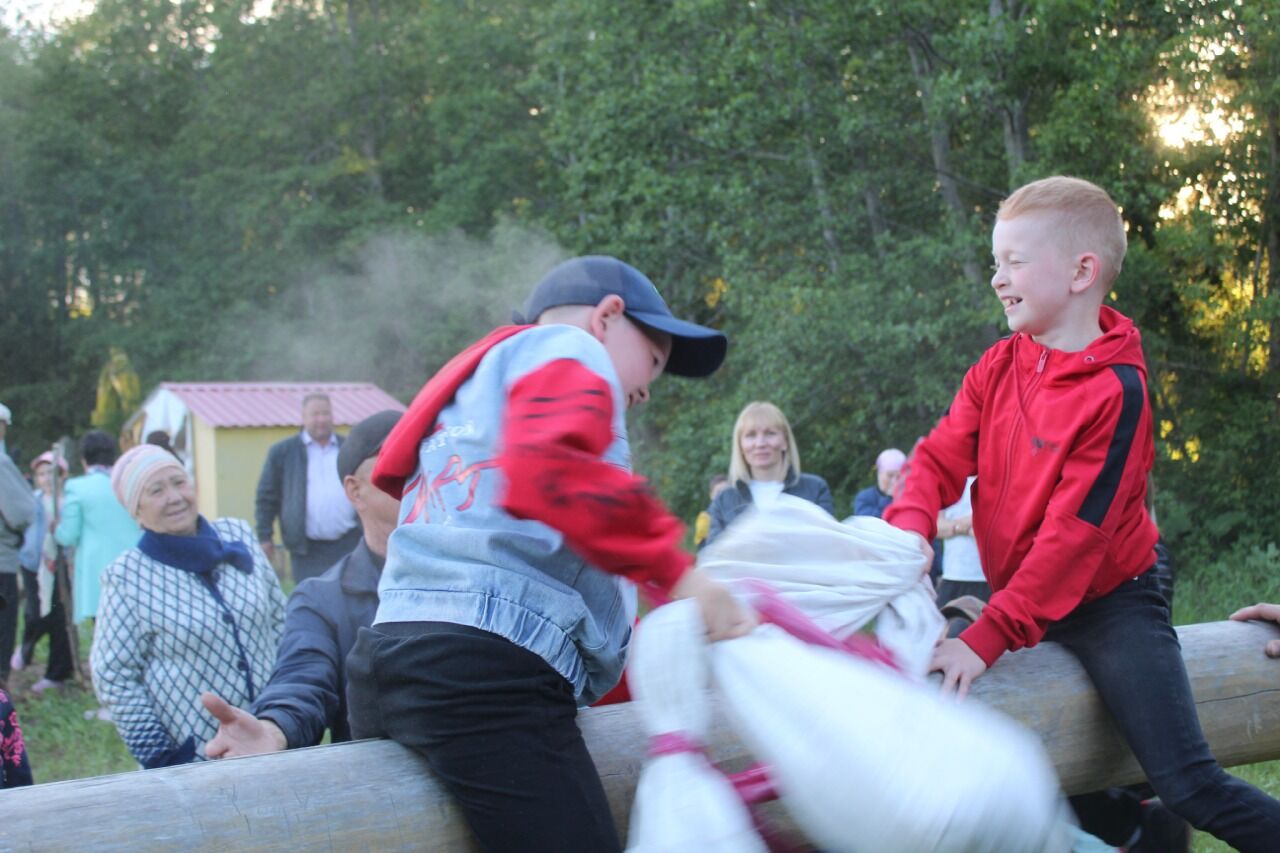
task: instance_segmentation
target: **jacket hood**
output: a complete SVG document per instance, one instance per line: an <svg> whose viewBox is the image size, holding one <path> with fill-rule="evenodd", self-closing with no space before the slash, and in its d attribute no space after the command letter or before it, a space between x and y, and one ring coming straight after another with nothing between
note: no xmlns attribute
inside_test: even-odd
<svg viewBox="0 0 1280 853"><path fill-rule="evenodd" d="M437 415L453 397L457 390L475 371L479 363L492 348L508 338L533 327L529 325L507 325L496 329L455 356L423 386L408 409L388 435L379 454L371 479L375 486L398 500L402 497L406 481L418 466L418 449L422 441L435 430Z"/></svg>
<svg viewBox="0 0 1280 853"><path fill-rule="evenodd" d="M1089 374L1118 365L1134 365L1146 376L1146 366L1141 344L1141 333L1130 319L1114 309L1105 305L1100 308L1099 323L1103 333L1083 350L1076 352L1053 350L1038 343L1024 333L1018 333L1011 339L1015 361L1021 371L1029 372L1046 371L1048 381L1074 380L1083 374Z"/></svg>

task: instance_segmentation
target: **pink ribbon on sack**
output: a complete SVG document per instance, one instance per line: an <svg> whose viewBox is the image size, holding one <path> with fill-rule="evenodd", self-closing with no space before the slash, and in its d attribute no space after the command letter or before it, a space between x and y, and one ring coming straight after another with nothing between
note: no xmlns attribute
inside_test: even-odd
<svg viewBox="0 0 1280 853"><path fill-rule="evenodd" d="M685 753L692 753L707 754L705 745L691 738L682 732L668 732L650 737L648 748L648 756L653 757Z"/></svg>
<svg viewBox="0 0 1280 853"><path fill-rule="evenodd" d="M901 667L891 652L873 639L857 632L842 640L824 630L802 611L784 600L777 590L765 582L757 579L745 579L741 584L753 594L751 603L763 623L775 625L794 637L809 644L842 652L886 667L901 673ZM799 850L767 823L753 806L778 799L778 792L766 765L757 763L738 773L725 773L711 762L705 745L681 732L669 732L650 737L648 755L654 757L684 753L697 753L712 767L726 776L750 811L757 830L773 853L792 853ZM641 586L642 591L658 606L671 602L670 598L653 587Z"/></svg>
<svg viewBox="0 0 1280 853"><path fill-rule="evenodd" d="M690 753L699 755L712 767L723 774L733 785L743 802L748 806L777 799L777 791L769 777L767 766L757 763L742 771L730 774L726 773L711 763L705 745L682 732L674 731L656 735L650 738L647 752L650 757L659 757L668 755Z"/></svg>
<svg viewBox="0 0 1280 853"><path fill-rule="evenodd" d="M774 624L793 636L809 644L847 653L900 672L901 668L891 652L866 635L855 633L841 641L816 624L802 611L784 600L775 588L764 582L756 579L743 580L743 585L754 593L752 604L764 623Z"/></svg>

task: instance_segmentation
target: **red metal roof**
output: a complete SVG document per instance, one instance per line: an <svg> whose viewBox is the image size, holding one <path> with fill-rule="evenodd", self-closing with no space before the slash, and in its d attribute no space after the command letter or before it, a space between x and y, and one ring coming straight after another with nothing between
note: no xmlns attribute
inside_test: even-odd
<svg viewBox="0 0 1280 853"><path fill-rule="evenodd" d="M303 398L310 393L325 393L330 397L336 426L349 426L373 414L388 409L404 411L407 407L372 383L290 383L284 382L232 383L165 383L159 386L177 395L190 410L214 427L254 427L301 426L301 406Z"/></svg>

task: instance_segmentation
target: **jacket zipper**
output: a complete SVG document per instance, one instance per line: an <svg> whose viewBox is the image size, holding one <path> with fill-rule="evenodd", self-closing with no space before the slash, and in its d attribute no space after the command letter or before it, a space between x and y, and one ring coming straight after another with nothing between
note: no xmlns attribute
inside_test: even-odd
<svg viewBox="0 0 1280 853"><path fill-rule="evenodd" d="M994 520L999 518L1008 495L1015 445L1026 422L1026 402L1023 398L1022 390L1015 385L1015 390L1019 403L1019 410L1024 416L1018 420L1018 427L1010 431L1010 437L1006 447L1005 469L996 507L992 514L992 522L988 527L980 553L984 555L990 554L990 542L994 529ZM1049 347L1044 347L1038 359L1035 371L1036 375L1029 393L1034 390L1043 374L1049 355ZM1017 361L1016 355L1012 361L1016 384Z"/></svg>

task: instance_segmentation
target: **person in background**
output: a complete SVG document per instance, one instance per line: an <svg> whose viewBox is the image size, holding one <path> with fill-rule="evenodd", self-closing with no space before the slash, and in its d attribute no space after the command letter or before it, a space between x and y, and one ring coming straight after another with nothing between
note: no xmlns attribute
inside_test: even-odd
<svg viewBox="0 0 1280 853"><path fill-rule="evenodd" d="M34 781L21 728L16 711L7 692L4 680L0 678L0 789L4 789L32 785Z"/></svg>
<svg viewBox="0 0 1280 853"><path fill-rule="evenodd" d="M703 545L708 545L750 505L765 506L782 493L806 499L832 514L834 505L829 487L822 477L801 472L798 446L786 417L778 407L768 402L756 401L750 403L740 412L732 432L728 478L730 484L710 504L711 524Z"/></svg>
<svg viewBox="0 0 1280 853"><path fill-rule="evenodd" d="M256 496L256 521L260 545L270 560L274 558L274 522L279 519L283 541L289 553L293 580L299 582L322 573L354 549L361 536L355 512L347 497L337 472L337 459L343 439L333 431L334 423L330 398L321 392L305 396L302 405L303 427L299 434L279 442L270 448L260 476Z"/></svg>
<svg viewBox="0 0 1280 853"><path fill-rule="evenodd" d="M37 507L36 520L27 530L20 558L25 601L24 630L20 646L13 654L11 665L12 671L21 671L33 661L37 643L47 634L49 638L49 655L44 675L29 689L38 696L46 690L58 688L73 675L74 669L66 610L63 603L60 583L66 580L58 576L58 547L53 537L53 529L60 512L60 506L55 506L56 479L64 477L67 472L66 462L59 455L56 468L54 454L46 451L32 462Z"/></svg>
<svg viewBox="0 0 1280 853"><path fill-rule="evenodd" d="M55 540L59 545L74 548L73 619L76 624L97 615L102 573L111 562L136 543L141 533L139 526L117 499L111 488L110 472L117 455L117 444L108 434L92 429L80 440L80 452L85 474L67 480L61 517L55 529Z"/></svg>
<svg viewBox="0 0 1280 853"><path fill-rule="evenodd" d="M117 498L145 530L135 546L118 557L103 573L101 611L96 625L90 660L94 687L128 749L145 769L205 759L204 747L218 727L199 705L202 691L211 690L237 704L251 704L269 677L280 639L285 601L276 575L246 521L235 519L206 520L197 510L195 488L185 468L169 451L144 443L125 453L113 468L110 481Z"/></svg>
<svg viewBox="0 0 1280 853"><path fill-rule="evenodd" d="M695 521L694 536L694 548L700 547L707 537L710 530L711 516L708 508L700 511ZM728 476L719 472L711 477L708 484L709 492L709 501L714 502L715 498L728 486Z"/></svg>
<svg viewBox="0 0 1280 853"><path fill-rule="evenodd" d="M890 448L882 451L878 456L875 464L877 480L876 485L865 488L856 494L852 506L854 516L872 516L880 518L891 501L906 458L905 454L897 448Z"/></svg>
<svg viewBox="0 0 1280 853"><path fill-rule="evenodd" d="M37 505L29 484L8 456L0 452L0 603L0 680L7 679L15 643L18 617L18 591L19 553L24 540L24 532L35 520Z"/></svg>
<svg viewBox="0 0 1280 853"><path fill-rule="evenodd" d="M973 534L971 490L975 477L969 477L959 501L943 510L939 515L937 524L938 538L941 542L941 575L937 587L937 600L940 610L948 619L948 637L955 636L978 618L983 605L990 597L991 591L983 573L976 540Z"/></svg>
<svg viewBox="0 0 1280 853"><path fill-rule="evenodd" d="M320 576L302 581L294 590L288 602L282 642L270 681L247 711L230 705L221 696L206 692L201 698L205 708L220 722L217 734L204 748L208 758L237 757L319 744L327 728L333 743L351 740L346 697L346 658L354 645L359 629L371 626L378 604L377 586L385 558L388 538L398 519L400 502L373 486L369 479L383 442L401 416L399 412L388 410L362 420L352 428L339 453L337 467L347 494L360 519L364 537L353 551Z"/></svg>
<svg viewBox="0 0 1280 853"><path fill-rule="evenodd" d="M181 459L172 446L169 433L162 429L157 429L148 433L144 439L145 443L160 447L165 450L171 453L181 461Z"/></svg>
<svg viewBox="0 0 1280 853"><path fill-rule="evenodd" d="M21 455L18 450L9 443L7 436L7 430L12 424L12 418L11 409L0 402L0 455L6 455L17 465L21 465Z"/></svg>

